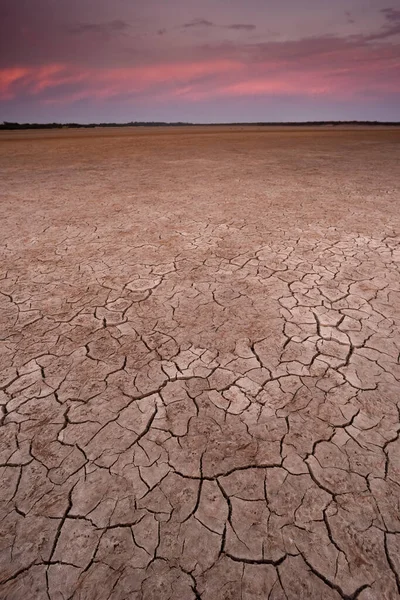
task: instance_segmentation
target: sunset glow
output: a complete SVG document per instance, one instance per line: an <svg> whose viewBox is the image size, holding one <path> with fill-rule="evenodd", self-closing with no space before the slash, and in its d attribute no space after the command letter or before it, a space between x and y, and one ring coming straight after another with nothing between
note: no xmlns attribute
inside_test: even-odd
<svg viewBox="0 0 400 600"><path fill-rule="evenodd" d="M0 62L0 119L93 121L104 118L116 121L157 118L207 121L224 120L276 120L280 112L279 98L285 98L288 105L281 120L302 120L310 117L339 119L354 118L357 105L360 119L367 118L394 120L400 117L400 11L386 6L381 0L352 2L353 10L348 10L349 2L339 1L330 17L315 0L302 3L285 0L280 8L268 13L258 0L251 0L245 8L234 1L236 19L230 19L221 2L214 2L204 8L205 17L199 17L195 2L188 2L182 14L178 0L169 3L169 14L164 14L156 0L151 0L146 9L140 7L134 10L121 0L110 15L110 4L103 0L95 5L100 9L94 14L94 4L88 0L75 6L75 13L70 13L66 2L60 1L56 12L50 0L34 0L23 12L8 0L1 21L3 50ZM287 11L297 15L299 26L293 28L294 17L285 23L284 4ZM228 104L223 109L221 99Z"/></svg>

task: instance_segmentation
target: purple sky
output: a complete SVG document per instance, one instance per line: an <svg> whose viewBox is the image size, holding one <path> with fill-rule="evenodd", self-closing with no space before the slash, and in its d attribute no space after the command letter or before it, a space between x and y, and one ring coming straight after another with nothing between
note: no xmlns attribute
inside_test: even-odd
<svg viewBox="0 0 400 600"><path fill-rule="evenodd" d="M400 0L237 0L66 0L0 0L0 121L111 121L150 120L212 122L243 121L352 120L400 120Z"/></svg>

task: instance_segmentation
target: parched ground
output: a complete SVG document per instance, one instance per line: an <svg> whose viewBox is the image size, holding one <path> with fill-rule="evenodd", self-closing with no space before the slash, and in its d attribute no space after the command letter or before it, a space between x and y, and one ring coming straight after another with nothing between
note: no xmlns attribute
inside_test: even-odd
<svg viewBox="0 0 400 600"><path fill-rule="evenodd" d="M201 129L105 130L0 134L0 411L0 598L10 600L335 600L380 600L400 598L400 172L400 130L390 129Z"/></svg>

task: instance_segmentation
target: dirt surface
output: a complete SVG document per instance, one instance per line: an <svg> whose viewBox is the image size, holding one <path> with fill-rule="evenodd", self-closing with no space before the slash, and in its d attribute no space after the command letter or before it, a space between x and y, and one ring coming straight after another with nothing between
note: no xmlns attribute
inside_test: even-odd
<svg viewBox="0 0 400 600"><path fill-rule="evenodd" d="M400 598L400 188L400 129L189 129L60 131L1 133L0 138L0 409L0 598L10 600L260 600L337 599L381 600Z"/></svg>

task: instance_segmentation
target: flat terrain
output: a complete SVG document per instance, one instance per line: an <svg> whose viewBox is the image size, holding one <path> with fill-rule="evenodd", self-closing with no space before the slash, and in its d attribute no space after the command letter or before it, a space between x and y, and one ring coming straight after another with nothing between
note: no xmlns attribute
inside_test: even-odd
<svg viewBox="0 0 400 600"><path fill-rule="evenodd" d="M305 129L244 127L7 132L0 133L0 541L0 598L10 600L351 600L400 599L400 129L336 128Z"/></svg>

